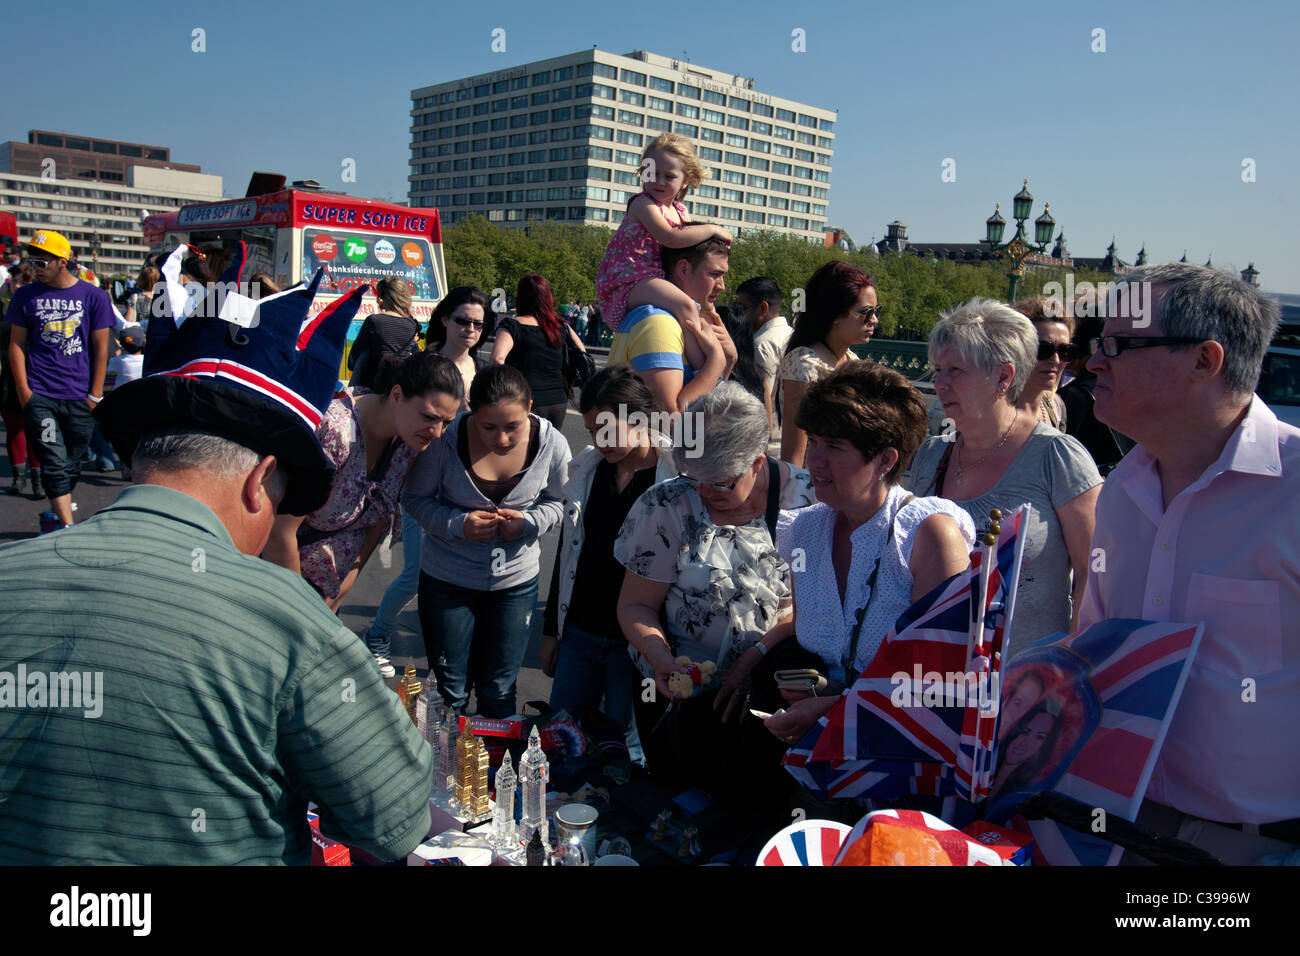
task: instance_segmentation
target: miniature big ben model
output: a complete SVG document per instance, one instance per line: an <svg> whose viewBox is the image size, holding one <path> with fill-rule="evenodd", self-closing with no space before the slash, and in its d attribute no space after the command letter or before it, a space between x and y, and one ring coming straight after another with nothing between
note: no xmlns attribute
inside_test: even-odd
<svg viewBox="0 0 1300 956"><path fill-rule="evenodd" d="M493 810L492 832L489 838L492 845L500 849L511 850L517 848L516 827L514 818L515 794L517 783L517 776L513 769L510 755L507 751L496 774L496 798Z"/></svg>
<svg viewBox="0 0 1300 956"><path fill-rule="evenodd" d="M439 744L437 748L440 763L434 769L435 792L445 794L452 786L456 764L456 747L458 740L458 726L457 715L448 708L444 713L438 731Z"/></svg>
<svg viewBox="0 0 1300 956"><path fill-rule="evenodd" d="M397 694L413 724L419 726L416 711L416 704L423 688L423 684L416 675L416 668L412 665L406 665L403 675L397 686Z"/></svg>
<svg viewBox="0 0 1300 956"><path fill-rule="evenodd" d="M487 783L488 769L488 755L482 742L468 727L457 743L457 757L454 799L462 815L472 820L483 819L489 812L489 803Z"/></svg>
<svg viewBox="0 0 1300 956"><path fill-rule="evenodd" d="M529 841L534 832L539 833L543 844L547 843L548 829L546 814L546 784L549 778L549 764L541 748L538 730L535 725L530 734L527 748L520 760L518 773L521 789L522 813L520 836L522 841Z"/></svg>

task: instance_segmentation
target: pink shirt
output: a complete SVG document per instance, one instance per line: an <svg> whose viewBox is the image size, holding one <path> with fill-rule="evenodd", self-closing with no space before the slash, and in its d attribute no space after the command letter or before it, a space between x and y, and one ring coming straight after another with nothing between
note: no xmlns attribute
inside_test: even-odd
<svg viewBox="0 0 1300 956"><path fill-rule="evenodd" d="M1146 795L1150 799L1197 817L1231 823L1266 823L1300 817L1300 539L1300 429L1281 423L1256 395L1242 425L1227 442L1218 460L1165 508L1154 456L1140 445L1131 451L1105 481L1097 506L1092 565L1104 552L1105 572L1091 572L1080 614L1081 628L1108 617L1205 624L1205 631Z"/></svg>

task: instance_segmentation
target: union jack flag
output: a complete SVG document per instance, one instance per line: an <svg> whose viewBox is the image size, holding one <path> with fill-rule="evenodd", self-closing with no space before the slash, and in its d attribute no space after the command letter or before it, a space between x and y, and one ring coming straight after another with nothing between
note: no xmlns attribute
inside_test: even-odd
<svg viewBox="0 0 1300 956"><path fill-rule="evenodd" d="M870 797L884 801L908 794L981 796L975 775L988 771L987 750L993 742L1001 648L1008 637L1023 546L1022 528L1029 506L1024 505L1007 517L999 535L995 559L984 568L983 549L976 550L969 568L942 583L901 615L869 665L840 701L788 751L783 765L805 788L834 797ZM980 720L981 692L986 716Z"/></svg>
<svg viewBox="0 0 1300 956"><path fill-rule="evenodd" d="M1135 819L1200 640L1203 625L1109 619L1071 635L1052 634L1020 651L1007 671L998 746L1003 753L985 817L995 822L1012 814L1020 802L1037 792L1051 790L1128 820ZM1047 819L1029 822L1039 858L1050 865L1115 865L1123 850L1097 835L1082 834Z"/></svg>

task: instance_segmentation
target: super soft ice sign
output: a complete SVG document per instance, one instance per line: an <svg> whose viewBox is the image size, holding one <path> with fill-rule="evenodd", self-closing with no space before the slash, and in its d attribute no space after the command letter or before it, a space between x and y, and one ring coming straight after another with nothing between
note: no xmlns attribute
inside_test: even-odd
<svg viewBox="0 0 1300 956"><path fill-rule="evenodd" d="M387 212L380 210L314 202L303 205L299 215L300 224L324 224L347 225L378 230L392 231L409 234L428 234L430 227L429 217Z"/></svg>

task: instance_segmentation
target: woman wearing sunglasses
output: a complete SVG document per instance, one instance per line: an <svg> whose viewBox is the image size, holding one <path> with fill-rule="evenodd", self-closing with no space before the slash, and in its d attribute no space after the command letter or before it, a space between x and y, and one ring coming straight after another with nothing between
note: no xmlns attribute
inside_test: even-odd
<svg viewBox="0 0 1300 956"><path fill-rule="evenodd" d="M946 419L956 426L924 442L912 461L909 489L919 495L938 495L954 501L971 515L980 536L989 528L991 508L1007 513L1028 501L1034 511L1025 530L1026 542L1011 639L1013 651L1056 631L1071 631L1077 624L1078 612L1089 569L1089 550L1101 477L1083 445L1017 406L1035 365L1039 337L1029 319L1002 303L976 298L941 317L930 334L929 349L936 393Z"/></svg>
<svg viewBox="0 0 1300 956"><path fill-rule="evenodd" d="M1020 300L1013 305L1014 309L1031 320L1038 336L1037 359L1017 406L1043 423L1066 432L1066 411L1064 403L1057 393L1062 384L1061 377L1074 355L1075 349L1071 342L1073 331L1073 319L1067 316L1058 316L1050 303L1060 306L1062 300L1040 296Z"/></svg>
<svg viewBox="0 0 1300 956"><path fill-rule="evenodd" d="M673 697L669 676L683 670L676 657L712 663L723 680L736 662L790 611L790 567L777 550L775 540L778 511L809 506L815 500L808 472L765 455L770 427L764 404L737 383L723 382L690 404L685 413L700 442L683 442L673 451L679 477L653 486L635 502L614 543L613 556L627 569L618 603L618 621L643 675L656 681L655 700L637 699L638 718L649 771L671 785L706 787L715 796L734 789L744 775L734 764L743 740L737 723L746 709L744 688L723 697L716 686L688 700L677 700L669 717L663 712ZM761 738L771 738L759 724L754 729Z"/></svg>
<svg viewBox="0 0 1300 956"><path fill-rule="evenodd" d="M847 262L836 260L819 268L806 285L806 308L797 318L778 372L777 410L782 419L781 458L799 467L803 466L806 442L805 432L796 425L799 405L808 388L854 357L851 347L867 343L878 324L880 309L872 278Z"/></svg>
<svg viewBox="0 0 1300 956"><path fill-rule="evenodd" d="M426 348L437 352L452 361L463 377L466 398L463 410L468 410L468 395L476 373L492 363L478 352L485 326L489 303L487 296L475 286L462 286L451 289L435 308L431 317L426 337Z"/></svg>

